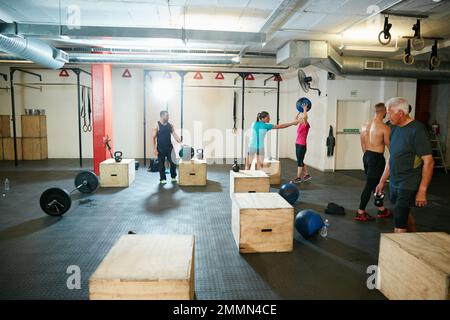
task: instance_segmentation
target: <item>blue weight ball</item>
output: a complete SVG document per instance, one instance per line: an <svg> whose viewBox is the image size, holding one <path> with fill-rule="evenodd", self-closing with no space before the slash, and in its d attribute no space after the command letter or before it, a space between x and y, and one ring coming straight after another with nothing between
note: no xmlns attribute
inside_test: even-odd
<svg viewBox="0 0 450 320"><path fill-rule="evenodd" d="M299 113L300 112L304 112L303 106L306 105L307 107L307 109L308 113L312 106L312 102L307 98L305 97L301 97L296 103L296 107Z"/></svg>
<svg viewBox="0 0 450 320"><path fill-rule="evenodd" d="M296 216L295 221L295 227L298 232L305 238L309 238L320 230L324 225L322 217L316 212L309 209L300 211Z"/></svg>
<svg viewBox="0 0 450 320"><path fill-rule="evenodd" d="M279 191L279 194L287 201L292 205L296 202L299 197L300 194L298 189L297 186L291 183L287 183L282 185Z"/></svg>

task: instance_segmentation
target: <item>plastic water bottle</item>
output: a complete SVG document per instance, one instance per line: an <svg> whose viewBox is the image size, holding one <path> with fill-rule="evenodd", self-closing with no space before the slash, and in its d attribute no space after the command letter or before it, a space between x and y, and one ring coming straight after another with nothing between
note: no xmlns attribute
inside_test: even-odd
<svg viewBox="0 0 450 320"><path fill-rule="evenodd" d="M325 219L324 224L325 225L321 228L320 233L320 235L325 238L327 237L328 231L329 223L328 219Z"/></svg>
<svg viewBox="0 0 450 320"><path fill-rule="evenodd" d="M4 184L4 193L7 193L10 189L10 183L8 178L6 178Z"/></svg>

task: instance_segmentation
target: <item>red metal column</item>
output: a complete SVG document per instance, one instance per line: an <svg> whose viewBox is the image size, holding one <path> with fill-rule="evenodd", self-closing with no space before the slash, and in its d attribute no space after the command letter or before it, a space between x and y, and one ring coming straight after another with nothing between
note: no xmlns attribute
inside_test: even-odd
<svg viewBox="0 0 450 320"><path fill-rule="evenodd" d="M104 142L107 135L111 140L113 135L112 126L112 66L109 64L94 64L91 66L92 78L92 95L93 99L92 112L92 117L93 121L92 125L93 137L94 172L99 176L99 164L110 157L109 152L105 147L105 143ZM109 143L113 148L113 140Z"/></svg>

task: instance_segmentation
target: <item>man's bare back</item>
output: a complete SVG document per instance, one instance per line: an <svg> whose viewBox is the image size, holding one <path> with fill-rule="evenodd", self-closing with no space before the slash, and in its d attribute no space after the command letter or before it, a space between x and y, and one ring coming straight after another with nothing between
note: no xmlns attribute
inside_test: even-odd
<svg viewBox="0 0 450 320"><path fill-rule="evenodd" d="M370 151L380 153L384 153L385 147L389 147L389 143L390 129L383 121L375 117L375 118L368 122L364 125L362 127L360 136L361 140L361 145L363 152Z"/></svg>

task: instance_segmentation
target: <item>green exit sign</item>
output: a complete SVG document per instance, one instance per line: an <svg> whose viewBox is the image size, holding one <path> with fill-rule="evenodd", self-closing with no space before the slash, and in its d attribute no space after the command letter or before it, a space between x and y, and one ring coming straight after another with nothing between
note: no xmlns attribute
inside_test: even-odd
<svg viewBox="0 0 450 320"><path fill-rule="evenodd" d="M351 97L357 97L358 95L358 91L356 90L351 90Z"/></svg>
<svg viewBox="0 0 450 320"><path fill-rule="evenodd" d="M346 128L348 129L343 129L343 132L346 133L359 133L359 129L355 128Z"/></svg>

